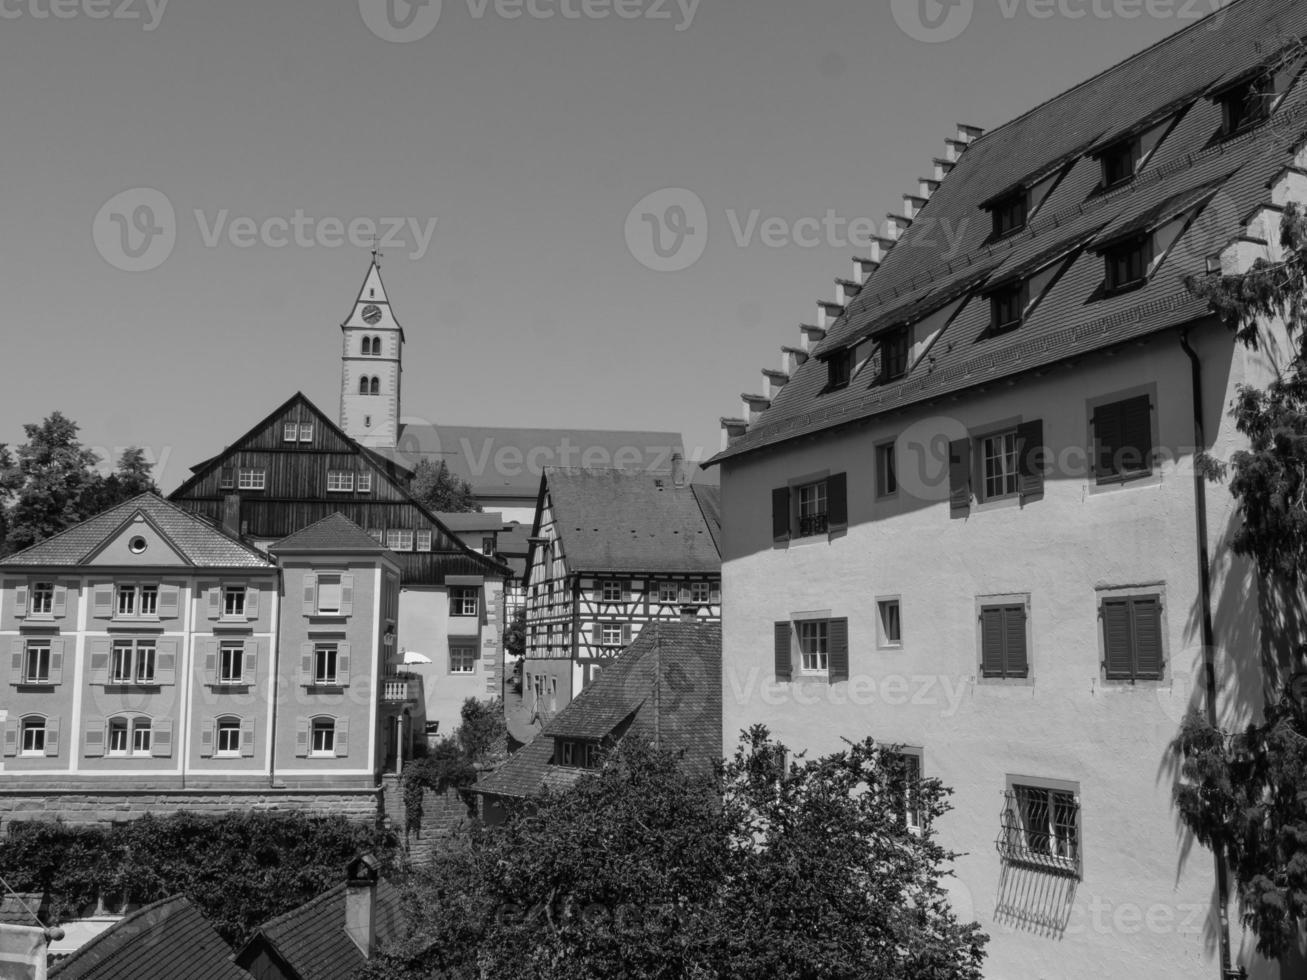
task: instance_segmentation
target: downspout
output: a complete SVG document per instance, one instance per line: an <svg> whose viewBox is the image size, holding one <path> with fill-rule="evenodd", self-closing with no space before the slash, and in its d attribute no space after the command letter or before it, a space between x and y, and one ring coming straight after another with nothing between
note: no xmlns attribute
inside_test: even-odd
<svg viewBox="0 0 1307 980"><path fill-rule="evenodd" d="M1195 464L1193 470L1201 618L1201 630L1204 655L1204 672L1207 721L1212 728L1217 728L1215 645L1212 611L1212 597L1205 475L1197 464L1196 455L1206 449L1202 401L1203 394L1201 361L1189 342L1189 331L1186 327L1180 334L1180 343L1191 364ZM1218 902L1221 980L1247 976L1242 967L1232 970L1228 911L1229 901L1228 871L1222 847L1214 850Z"/></svg>

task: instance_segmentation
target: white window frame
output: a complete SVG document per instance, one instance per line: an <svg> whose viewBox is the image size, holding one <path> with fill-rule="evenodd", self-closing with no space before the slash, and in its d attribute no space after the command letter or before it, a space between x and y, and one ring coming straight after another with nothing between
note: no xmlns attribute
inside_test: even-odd
<svg viewBox="0 0 1307 980"><path fill-rule="evenodd" d="M259 468L239 468L237 479L237 490L262 491L266 489L266 470Z"/></svg>
<svg viewBox="0 0 1307 980"><path fill-rule="evenodd" d="M321 758L328 757L336 757L336 722L334 718L319 718L310 720L309 743L309 756ZM323 736L321 745L319 745L319 735Z"/></svg>
<svg viewBox="0 0 1307 980"><path fill-rule="evenodd" d="M248 591L244 585L222 585L222 619L245 620L248 600Z"/></svg>
<svg viewBox="0 0 1307 980"><path fill-rule="evenodd" d="M707 605L711 603L711 596L712 590L710 582L696 582L690 582L690 600L691 604L702 605Z"/></svg>
<svg viewBox="0 0 1307 980"><path fill-rule="evenodd" d="M477 651L475 646L463 644L450 646L450 659L449 674L464 676L476 674Z"/></svg>
<svg viewBox="0 0 1307 980"><path fill-rule="evenodd" d="M340 670L339 657L339 644L333 641L322 641L314 643L314 684L318 686L334 686L338 684ZM327 666L331 667L330 672L323 669Z"/></svg>
<svg viewBox="0 0 1307 980"><path fill-rule="evenodd" d="M48 719L40 716L29 716L21 719L19 723L19 733L20 741L19 752L22 757L45 757L48 737ZM27 745L31 734L32 746ZM39 746L34 743L39 742Z"/></svg>
<svg viewBox="0 0 1307 980"><path fill-rule="evenodd" d="M241 723L239 719L233 718L221 718L216 722L214 736L214 756L221 758L241 758Z"/></svg>
<svg viewBox="0 0 1307 980"><path fill-rule="evenodd" d="M664 581L659 583L659 591L658 595L660 604L675 604L679 602L679 584L673 581Z"/></svg>
<svg viewBox="0 0 1307 980"><path fill-rule="evenodd" d="M897 650L903 648L903 621L902 600L901 596L894 595L876 597L877 644L879 649ZM896 624L898 628L898 637L894 638L890 634L889 624L885 613L890 606L895 610Z"/></svg>
<svg viewBox="0 0 1307 980"><path fill-rule="evenodd" d="M415 531L408 529L388 529L386 539L386 546L389 550L397 552L412 552L414 548Z"/></svg>
<svg viewBox="0 0 1307 980"><path fill-rule="evenodd" d="M1020 461L1018 433L1014 427L978 436L979 484L982 502L1010 499L1018 496L1020 491ZM997 464L997 468L991 475L990 462ZM997 447L998 453L990 452Z"/></svg>
<svg viewBox="0 0 1307 980"><path fill-rule="evenodd" d="M289 422L285 422L283 426L283 442L288 443L295 443L299 441L299 423L294 421Z"/></svg>
<svg viewBox="0 0 1307 980"><path fill-rule="evenodd" d="M314 423L310 421L299 423L299 428L298 441L302 443L312 443L314 436Z"/></svg>
<svg viewBox="0 0 1307 980"><path fill-rule="evenodd" d="M622 603L625 594L622 582L614 580L606 580L601 583L600 590L600 601L607 603Z"/></svg>
<svg viewBox="0 0 1307 980"><path fill-rule="evenodd" d="M51 581L35 581L30 585L27 618L53 618L54 610L54 596L56 585Z"/></svg>
<svg viewBox="0 0 1307 980"><path fill-rule="evenodd" d="M350 493L354 492L355 475L352 471L330 470L327 475L327 492L332 493Z"/></svg>
<svg viewBox="0 0 1307 980"><path fill-rule="evenodd" d="M131 754L131 723L126 717L109 718L105 748L105 757L125 758ZM115 738L121 732L122 747L115 747Z"/></svg>
<svg viewBox="0 0 1307 980"><path fill-rule="evenodd" d="M451 586L449 595L450 613L451 618L469 618L480 617L480 590L475 586Z"/></svg>
<svg viewBox="0 0 1307 980"><path fill-rule="evenodd" d="M830 648L829 620L824 619L798 620L795 625L799 656L799 673L806 676L829 676Z"/></svg>
<svg viewBox="0 0 1307 980"><path fill-rule="evenodd" d="M152 756L153 732L150 720L145 718L137 718L132 720L130 727L129 754L133 756Z"/></svg>
<svg viewBox="0 0 1307 980"><path fill-rule="evenodd" d="M244 660L245 646L243 640L224 640L219 644L217 670L217 680L220 685L237 686L244 683ZM229 661L234 670L233 672L226 671Z"/></svg>
<svg viewBox="0 0 1307 980"><path fill-rule="evenodd" d="M605 648L618 647L623 646L624 624L618 623L606 623L600 623L600 638L601 646Z"/></svg>
<svg viewBox="0 0 1307 980"><path fill-rule="evenodd" d="M51 640L43 638L27 638L25 642L22 666L22 682L31 685L45 685L50 684ZM44 673L34 673L31 668L32 659L35 654L39 663L43 653Z"/></svg>
<svg viewBox="0 0 1307 980"><path fill-rule="evenodd" d="M358 492L365 493L371 492L373 488L373 474L370 472L361 472L357 474L356 488Z"/></svg>
<svg viewBox="0 0 1307 980"><path fill-rule="evenodd" d="M431 552L433 548L434 534L432 530L429 529L425 530L418 530L415 535L416 546L416 550L420 552Z"/></svg>

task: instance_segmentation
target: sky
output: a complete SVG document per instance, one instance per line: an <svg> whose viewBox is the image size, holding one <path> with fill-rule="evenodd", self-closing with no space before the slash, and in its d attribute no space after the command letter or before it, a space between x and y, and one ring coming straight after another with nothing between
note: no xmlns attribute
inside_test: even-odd
<svg viewBox="0 0 1307 980"><path fill-rule="evenodd" d="M960 122L990 129L1209 13L1221 0L442 0L411 7L406 0L0 0L0 273L7 296L0 342L0 442L21 443L24 425L58 410L80 423L83 441L107 459L129 445L146 448L165 492L298 390L334 417L339 403L340 330L366 274L372 232L380 238L387 292L406 336L403 415L439 424L680 431L692 456L718 451L720 417L740 415L740 393L762 390L761 368L780 368L780 353L866 250L865 228L900 210Z"/></svg>

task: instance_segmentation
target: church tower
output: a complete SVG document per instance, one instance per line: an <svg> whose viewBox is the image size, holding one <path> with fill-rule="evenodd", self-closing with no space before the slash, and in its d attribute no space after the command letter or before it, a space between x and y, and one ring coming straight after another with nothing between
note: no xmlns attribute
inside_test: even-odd
<svg viewBox="0 0 1307 980"><path fill-rule="evenodd" d="M394 316L381 279L379 253L374 250L368 273L351 315L342 325L343 340L340 426L349 435L364 445L375 448L396 448L399 431L402 364L404 333Z"/></svg>

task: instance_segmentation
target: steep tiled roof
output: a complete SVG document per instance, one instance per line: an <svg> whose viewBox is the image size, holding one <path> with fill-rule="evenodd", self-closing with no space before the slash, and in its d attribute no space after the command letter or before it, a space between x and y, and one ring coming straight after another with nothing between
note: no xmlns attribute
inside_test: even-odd
<svg viewBox="0 0 1307 980"><path fill-rule="evenodd" d="M1289 39L1307 35L1307 5L1293 0L1239 0L1220 11L973 141L817 348L749 429L713 462L829 428L865 419L1193 322L1209 311L1184 288L1184 276L1205 273L1208 259L1244 232L1241 223L1271 198L1268 185L1289 163L1307 124L1307 83L1300 78L1269 121L1231 138L1219 138L1223 108L1207 96L1228 81L1268 62ZM828 391L825 356L867 335L909 320L950 292L963 295L973 286L970 298L931 347L900 381L882 385L861 372L845 390ZM1112 295L1103 292L1103 261L1093 247L1190 207L1199 212L1144 288ZM982 285L1026 271L1066 243L1085 245L1021 327L1006 334L989 337L990 310ZM1087 152L1171 117L1176 121L1137 176L1119 188L1102 191L1100 161ZM986 205L1036 178L1063 173L1027 228L995 242Z"/></svg>
<svg viewBox="0 0 1307 980"><path fill-rule="evenodd" d="M67 980L178 980L249 980L249 975L230 961L231 951L215 930L184 897L174 897L147 906L127 916L67 958L56 963L49 975Z"/></svg>
<svg viewBox="0 0 1307 980"><path fill-rule="evenodd" d="M298 552L349 552L386 553L387 549L358 525L337 512L271 545L268 550L273 553Z"/></svg>
<svg viewBox="0 0 1307 980"><path fill-rule="evenodd" d="M583 771L552 765L555 738L596 742L613 737L657 738L663 748L683 750L697 765L706 765L720 757L722 710L721 631L720 624L682 623L655 623L644 628L638 638L547 726L544 732L474 788L482 794L525 799L547 787L553 789L569 786Z"/></svg>
<svg viewBox="0 0 1307 980"><path fill-rule="evenodd" d="M265 556L215 527L153 494L144 494L116 506L79 524L0 561L0 566L74 566L82 564L140 512L169 540L181 556L196 567L231 568L265 568L271 566Z"/></svg>
<svg viewBox="0 0 1307 980"><path fill-rule="evenodd" d="M367 961L359 948L345 931L345 906L347 885L343 882L310 901L265 923L236 955L237 962L246 962L262 942L271 946L281 960L288 964L302 980L347 980L366 965ZM400 892L384 878L376 885L376 935L379 944L384 945L400 936Z"/></svg>
<svg viewBox="0 0 1307 980"><path fill-rule="evenodd" d="M404 424L395 448L376 451L411 471L423 459L447 462L451 473L471 483L478 497L534 497L544 467L617 467L633 472L667 472L674 454L684 455L683 438L674 432L497 428L420 424Z"/></svg>
<svg viewBox="0 0 1307 980"><path fill-rule="evenodd" d="M716 572L721 569L715 530L711 528L699 500L712 500L714 487L696 491L689 486L677 487L672 479L608 470L547 469L546 478L557 532L561 538L570 570L574 573L597 572Z"/></svg>

